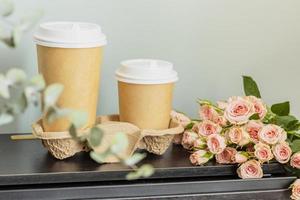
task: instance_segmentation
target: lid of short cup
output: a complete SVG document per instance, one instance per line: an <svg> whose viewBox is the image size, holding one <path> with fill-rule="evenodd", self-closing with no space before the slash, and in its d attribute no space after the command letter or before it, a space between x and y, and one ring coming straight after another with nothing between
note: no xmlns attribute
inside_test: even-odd
<svg viewBox="0 0 300 200"><path fill-rule="evenodd" d="M71 48L88 48L102 46L106 45L107 41L106 40L106 36L103 34L100 26L96 24L91 23L79 22L67 22L48 22L40 24L38 29L34 35L34 41L39 45L50 47Z"/></svg>
<svg viewBox="0 0 300 200"><path fill-rule="evenodd" d="M169 62L161 60L147 59L135 59L131 60L128 60L121 62L121 67L116 70L116 77L118 81L129 83L140 84L159 84L176 82L178 79L177 72L173 68L173 64Z"/></svg>

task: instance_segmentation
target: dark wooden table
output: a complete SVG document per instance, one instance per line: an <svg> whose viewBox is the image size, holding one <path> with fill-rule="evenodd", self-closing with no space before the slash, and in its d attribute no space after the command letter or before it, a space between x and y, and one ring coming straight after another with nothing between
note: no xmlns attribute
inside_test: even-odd
<svg viewBox="0 0 300 200"><path fill-rule="evenodd" d="M155 199L159 198L172 199L282 199L288 199L289 195L288 187L295 179L295 177L285 175L284 169L279 165L275 163L264 165L265 178L256 180L246 180L238 179L235 174L236 167L233 165L221 165L210 163L205 166L197 167L191 165L188 159L189 153L179 146L173 145L163 156L149 155L143 162L152 164L155 168L155 173L151 178L134 181L126 181L125 175L131 170L119 164L106 164L100 165L91 160L87 153L81 153L71 158L61 161L55 159L49 155L38 140L14 141L10 141L10 134L0 135L0 199L110 199L114 198L127 199Z"/></svg>

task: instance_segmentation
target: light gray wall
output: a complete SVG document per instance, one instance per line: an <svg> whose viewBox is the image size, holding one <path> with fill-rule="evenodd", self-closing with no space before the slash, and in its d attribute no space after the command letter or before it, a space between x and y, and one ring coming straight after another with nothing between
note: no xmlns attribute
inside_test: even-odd
<svg viewBox="0 0 300 200"><path fill-rule="evenodd" d="M90 21L100 24L108 37L108 44L105 49L105 53L101 84L101 92L98 110L98 114L117 113L117 91L114 71L122 60L133 58L156 58L163 59L173 62L181 80L176 85L174 101L174 107L193 116L197 116L197 106L195 102L197 97L215 100L225 99L232 95L242 95L242 85L241 74L252 75L259 83L263 97L269 103L283 101L287 99L291 101L294 114L300 116L300 94L298 90L300 83L299 75L300 71L300 1L296 0L189 0L15 0L18 14L21 15L35 8L43 9L45 13L41 21L68 20ZM7 49L4 45L0 44L0 65L1 69L14 66L21 67L27 70L32 75L37 72L35 47L32 41L32 31L25 36L21 45L15 50ZM32 108L14 124L1 129L1 132L19 132L30 131L30 124L40 115L39 110Z"/></svg>

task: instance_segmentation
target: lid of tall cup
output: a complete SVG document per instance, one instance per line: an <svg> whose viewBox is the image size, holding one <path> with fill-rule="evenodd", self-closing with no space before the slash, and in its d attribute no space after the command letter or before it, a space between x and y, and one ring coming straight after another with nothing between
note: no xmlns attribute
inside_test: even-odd
<svg viewBox="0 0 300 200"><path fill-rule="evenodd" d="M37 30L34 35L34 40L38 45L50 47L67 48L86 48L97 47L106 45L107 41L106 42L106 37L103 33L100 26L96 24L90 23L80 22L76 22L60 21L58 22L48 22L40 24Z"/></svg>
<svg viewBox="0 0 300 200"><path fill-rule="evenodd" d="M173 64L167 61L150 59L134 59L132 60L128 60L121 62L121 67L116 70L115 74L118 81L129 83L138 84L160 84L176 82L178 78L177 72L173 68Z"/></svg>

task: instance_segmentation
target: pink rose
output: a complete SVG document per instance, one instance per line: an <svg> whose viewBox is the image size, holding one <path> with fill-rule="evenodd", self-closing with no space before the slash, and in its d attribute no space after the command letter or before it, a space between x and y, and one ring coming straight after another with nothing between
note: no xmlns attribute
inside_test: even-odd
<svg viewBox="0 0 300 200"><path fill-rule="evenodd" d="M170 115L171 115L172 120L176 121L177 122L184 127L185 127L190 123L191 123L190 117L189 119L187 116L183 114L172 110Z"/></svg>
<svg viewBox="0 0 300 200"><path fill-rule="evenodd" d="M242 164L241 165L237 170L237 173L240 178L245 179L258 178L262 178L263 176L263 172L261 166L261 165L258 161L254 160L250 160Z"/></svg>
<svg viewBox="0 0 300 200"><path fill-rule="evenodd" d="M275 157L275 158L278 162L283 164L288 162L291 156L292 152L292 151L288 143L286 142L282 142L280 143L279 143L274 146L273 145L272 151Z"/></svg>
<svg viewBox="0 0 300 200"><path fill-rule="evenodd" d="M235 163L241 164L247 161L248 160L248 156L246 152L237 152L235 155L234 162L235 160Z"/></svg>
<svg viewBox="0 0 300 200"><path fill-rule="evenodd" d="M216 159L217 163L224 164L231 164L235 162L235 156L237 152L235 148L229 147L227 147L223 150L224 151L218 154L216 154Z"/></svg>
<svg viewBox="0 0 300 200"><path fill-rule="evenodd" d="M228 105L225 110L224 115L225 117L230 123L239 125L247 123L249 119L254 113L254 107L252 103L248 100L244 98L240 97L231 97L228 101Z"/></svg>
<svg viewBox="0 0 300 200"><path fill-rule="evenodd" d="M211 154L204 150L199 150L190 155L190 160L193 165L201 165L207 163L212 157L212 156Z"/></svg>
<svg viewBox="0 0 300 200"><path fill-rule="evenodd" d="M203 139L199 138L200 139L196 139L193 144L193 147L197 149L203 149L207 147L205 140L204 142Z"/></svg>
<svg viewBox="0 0 300 200"><path fill-rule="evenodd" d="M183 135L183 133L175 135L172 142L175 144L181 144Z"/></svg>
<svg viewBox="0 0 300 200"><path fill-rule="evenodd" d="M181 142L182 146L186 149L191 149L193 146L195 140L199 138L198 134L194 132L190 131L185 131L183 134L182 140Z"/></svg>
<svg viewBox="0 0 300 200"><path fill-rule="evenodd" d="M207 146L210 152L214 154L218 154L222 152L225 148L226 147L225 138L222 136L218 134L212 134L207 137Z"/></svg>
<svg viewBox="0 0 300 200"><path fill-rule="evenodd" d="M249 143L250 141L250 137L248 133L242 127L234 126L235 127L231 127L226 134L228 141L232 143L236 144L240 146L243 146Z"/></svg>
<svg viewBox="0 0 300 200"><path fill-rule="evenodd" d="M201 119L204 120L209 120L221 126L225 126L227 125L227 121L224 116L220 115L212 106L208 105L203 105L200 107L199 114Z"/></svg>
<svg viewBox="0 0 300 200"><path fill-rule="evenodd" d="M252 102L254 107L255 113L257 113L259 115L260 119L262 119L266 116L267 112L267 108L263 101L260 99L254 96L247 96L246 98L251 102Z"/></svg>
<svg viewBox="0 0 300 200"><path fill-rule="evenodd" d="M205 120L201 122L197 125L197 127L196 128L199 135L206 137L212 134L216 134L221 132L222 128L217 124L216 124L213 122L209 120Z"/></svg>
<svg viewBox="0 0 300 200"><path fill-rule="evenodd" d="M292 195L289 197L294 200L299 200L300 198L300 179L297 179L292 185Z"/></svg>
<svg viewBox="0 0 300 200"><path fill-rule="evenodd" d="M213 121L214 117L220 115L217 112L212 106L208 105L202 105L201 107L200 105L199 113L200 119L205 120L209 120Z"/></svg>
<svg viewBox="0 0 300 200"><path fill-rule="evenodd" d="M259 140L265 143L273 145L279 142L285 141L287 136L286 136L287 134L282 128L276 125L272 124L267 124L269 125L265 125L258 134Z"/></svg>
<svg viewBox="0 0 300 200"><path fill-rule="evenodd" d="M255 151L254 154L257 159L262 163L270 161L274 157L271 150L270 146L266 144L262 143L257 143L256 145L255 143L254 149L255 147Z"/></svg>
<svg viewBox="0 0 300 200"><path fill-rule="evenodd" d="M253 143L258 143L259 141L258 134L261 130L263 127L263 123L259 121L254 120L250 120L245 126L245 130L249 133L250 139Z"/></svg>
<svg viewBox="0 0 300 200"><path fill-rule="evenodd" d="M226 101L217 101L217 107L223 110L225 110L228 104Z"/></svg>
<svg viewBox="0 0 300 200"><path fill-rule="evenodd" d="M293 154L290 161L290 165L294 168L300 169L300 152L296 152L298 153Z"/></svg>

